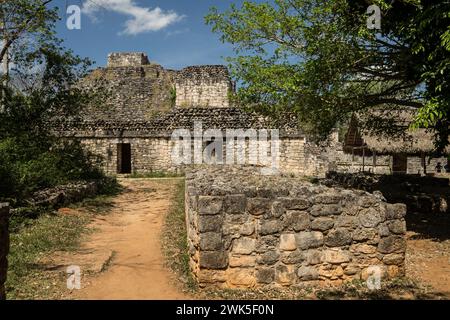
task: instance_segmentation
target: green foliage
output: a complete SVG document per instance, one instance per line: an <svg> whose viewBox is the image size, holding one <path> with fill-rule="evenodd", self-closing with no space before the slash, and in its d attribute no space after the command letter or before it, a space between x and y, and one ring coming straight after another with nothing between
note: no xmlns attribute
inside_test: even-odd
<svg viewBox="0 0 450 320"><path fill-rule="evenodd" d="M0 17L2 24L1 34L3 42L0 53L0 60L8 57L13 66L9 74L4 76L0 85L1 98L0 119L0 199L11 201L13 205L21 204L31 193L39 189L66 183L72 180L89 179L99 179L104 176L97 166L99 159L84 151L79 142L72 139L65 139L56 125L68 119L77 120L83 106L95 99L96 95L89 91L77 88L77 84L86 74L91 63L89 60L80 58L64 48L60 39L55 36L55 23L58 18L56 9L48 6L51 1L32 0L4 1L0 5Z"/></svg>
<svg viewBox="0 0 450 320"><path fill-rule="evenodd" d="M53 286L52 282L44 283L45 272L40 268L39 259L51 252L58 251L70 251L76 249L79 243L80 236L85 229L89 219L83 216L59 215L46 214L36 220L30 221L28 226L23 228L19 231L11 234L10 254L8 255L9 264L6 287L8 299L41 299L50 294L52 290L42 287L43 283L50 286Z"/></svg>
<svg viewBox="0 0 450 320"><path fill-rule="evenodd" d="M439 1L401 0L397 1L379 0L372 2L382 9L381 30L367 29L367 8L370 3L364 0L331 0L327 1L305 0L275 0L270 3L264 2L244 1L240 7L233 5L226 11L221 13L213 7L206 17L206 23L212 26L212 30L220 34L223 42L231 43L234 47L236 56L229 59L233 74L241 85L235 98L237 103L275 116L286 110L297 113L304 129L324 139L337 124L345 122L355 112L363 112L368 109L379 108L389 111L403 107L420 108L417 125L426 126L435 131L437 151L442 151L448 142L450 88L448 82L448 73L450 65L450 1Z"/></svg>

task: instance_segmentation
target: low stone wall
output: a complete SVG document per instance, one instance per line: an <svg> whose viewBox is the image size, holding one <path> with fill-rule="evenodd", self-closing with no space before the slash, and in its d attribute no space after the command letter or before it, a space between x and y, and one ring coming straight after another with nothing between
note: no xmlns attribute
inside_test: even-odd
<svg viewBox="0 0 450 320"><path fill-rule="evenodd" d="M6 281L7 269L8 266L7 257L9 250L9 228L8 230L9 222L9 205L4 203L0 203L0 300L6 299L5 289L4 285Z"/></svg>
<svg viewBox="0 0 450 320"><path fill-rule="evenodd" d="M38 191L33 194L31 199L27 200L33 205L42 206L59 207L67 204L80 201L88 197L91 197L97 194L101 182L93 181L79 181L63 185Z"/></svg>
<svg viewBox="0 0 450 320"><path fill-rule="evenodd" d="M405 236L406 228L404 217L406 209L404 204L387 204L375 195L362 191L327 187L296 178L277 176L260 176L257 168L211 167L192 170L186 174L186 217L191 269L200 286L239 287L340 284L344 281L354 279L367 279L374 270L378 270L384 279L403 275L406 244Z"/></svg>

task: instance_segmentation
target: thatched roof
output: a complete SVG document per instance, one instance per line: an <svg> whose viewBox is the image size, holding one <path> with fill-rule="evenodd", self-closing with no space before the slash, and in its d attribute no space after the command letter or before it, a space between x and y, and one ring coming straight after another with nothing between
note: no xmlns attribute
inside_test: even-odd
<svg viewBox="0 0 450 320"><path fill-rule="evenodd" d="M345 141L345 149L359 148L363 147L368 150L381 154L404 153L410 154L431 153L434 149L434 140L433 133L423 128L415 129L410 129L409 127L413 120L417 109L403 108L404 109L386 110L377 109L353 116ZM384 130L382 129L376 131L362 128L376 124L383 126L382 121L386 126L392 128L392 134L388 129Z"/></svg>

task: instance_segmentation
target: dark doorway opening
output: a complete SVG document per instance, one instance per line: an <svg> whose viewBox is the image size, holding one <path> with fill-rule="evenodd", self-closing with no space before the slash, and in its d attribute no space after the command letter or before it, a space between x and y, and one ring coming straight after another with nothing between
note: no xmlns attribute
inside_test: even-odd
<svg viewBox="0 0 450 320"><path fill-rule="evenodd" d="M121 174L127 174L131 173L131 145L128 143L120 143L122 144L117 144L117 172Z"/></svg>
<svg viewBox="0 0 450 320"><path fill-rule="evenodd" d="M407 155L405 154L394 154L393 157L393 169L392 167L393 173L407 174Z"/></svg>

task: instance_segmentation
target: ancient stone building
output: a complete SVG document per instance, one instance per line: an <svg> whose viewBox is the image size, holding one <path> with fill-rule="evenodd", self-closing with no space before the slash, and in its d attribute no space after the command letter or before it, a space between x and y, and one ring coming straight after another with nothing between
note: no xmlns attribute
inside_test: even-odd
<svg viewBox="0 0 450 320"><path fill-rule="evenodd" d="M296 117L287 115L277 122L255 113L246 112L230 104L229 94L235 89L226 67L208 65L187 67L179 71L169 70L149 61L148 57L143 53L114 53L109 55L107 67L95 70L81 82L80 86L94 89L98 92L106 95L106 101L100 105L93 104L85 110L81 121L67 122L69 126L63 128L72 137L81 140L86 149L101 157L104 170L109 174L161 172L179 172L184 170L186 163L174 161L173 152L180 142L173 137L175 130L190 130L192 141L192 150L195 146L194 126L201 126L204 138L201 142L201 150L223 141L223 149L210 150L214 156L213 163L220 164L227 159L235 158L230 152L243 152L244 156L243 164L262 164L261 151L264 147L268 157L275 157L274 148L278 143L279 149L276 165L279 171L310 175L324 175L326 170L326 162L308 141L306 136L298 127ZM233 136L233 147L227 150L227 130L241 130L242 139ZM258 136L258 151L251 149L250 139L255 132ZM221 136L211 135L208 130L220 130ZM262 139L266 132L268 139Z"/></svg>

